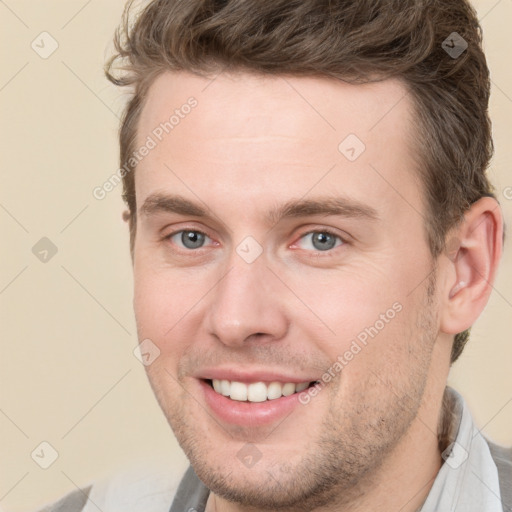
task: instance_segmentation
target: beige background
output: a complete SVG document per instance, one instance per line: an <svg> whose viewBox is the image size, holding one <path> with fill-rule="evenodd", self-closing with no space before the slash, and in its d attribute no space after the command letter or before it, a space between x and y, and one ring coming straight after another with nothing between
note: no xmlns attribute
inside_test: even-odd
<svg viewBox="0 0 512 512"><path fill-rule="evenodd" d="M120 186L102 201L94 199L92 189L101 184L117 169L117 126L124 99L103 77L102 65L123 6L123 0L10 0L0 1L0 47L2 67L0 73L2 187L0 191L0 222L2 227L0 289L2 354L0 361L0 508L13 511L30 510L87 482L156 455L183 465L185 461L147 385L142 366L132 352L137 343L131 300L132 284L127 232L121 220ZM483 433L501 443L512 444L512 383L511 372L512 282L511 245L509 237L503 264L488 308L474 328L471 343L451 374L450 383L464 394ZM482 21L493 82L492 111L496 150L491 172L509 225L512 221L512 201L502 193L512 182L509 164L512 160L512 73L510 64L512 0L480 0L475 3ZM58 450L59 458L46 470L39 467L30 455L44 440ZM48 237L59 250L46 264L35 257L31 248L43 237ZM41 51L50 49L51 40L38 37L45 30L58 42L59 48L45 60L30 47L34 39Z"/></svg>

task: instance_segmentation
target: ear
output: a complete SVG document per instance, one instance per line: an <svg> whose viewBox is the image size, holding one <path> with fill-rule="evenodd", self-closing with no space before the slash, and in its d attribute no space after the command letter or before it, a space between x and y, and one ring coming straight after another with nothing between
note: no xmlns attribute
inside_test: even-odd
<svg viewBox="0 0 512 512"><path fill-rule="evenodd" d="M130 214L129 210L124 210L122 214L122 218L124 222L129 222L130 220Z"/></svg>
<svg viewBox="0 0 512 512"><path fill-rule="evenodd" d="M448 259L442 293L443 307L441 311L441 331L448 334L456 334L465 330L472 326L483 310L488 301L491 292L502 251L503 237L503 216L498 202L490 197L484 197L474 203L466 213L462 222L448 237L446 255Z"/></svg>

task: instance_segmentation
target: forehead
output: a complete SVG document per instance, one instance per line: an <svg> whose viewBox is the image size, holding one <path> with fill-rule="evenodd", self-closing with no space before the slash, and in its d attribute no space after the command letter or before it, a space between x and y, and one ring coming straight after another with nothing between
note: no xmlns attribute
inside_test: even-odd
<svg viewBox="0 0 512 512"><path fill-rule="evenodd" d="M403 126L409 116L410 102L405 85L400 80L388 80L366 84L352 85L337 79L322 77L303 77L280 75L260 75L252 73L221 73L207 78L186 72L166 72L157 77L149 89L139 125L142 134L149 132L193 96L198 101L202 128L209 130L214 122L217 126L221 122L226 135L252 136L266 130L271 134L291 135L301 131L309 132L309 136L314 138L315 132L322 141L325 134L331 132L335 140L345 131L352 129L359 132L360 136L368 135L372 132L382 135L386 128L377 130L377 125L392 126L398 119ZM404 126L403 134L407 133L408 126ZM209 132L214 137L217 132Z"/></svg>
<svg viewBox="0 0 512 512"><path fill-rule="evenodd" d="M286 194L300 196L327 172L328 176L320 185L326 189L343 188L350 192L354 186L379 201L397 201L397 191L389 190L382 196L383 188L390 188L389 181L420 208L415 175L411 147L412 121L412 103L406 88L398 79L360 85L351 85L338 80L321 77L262 76L248 73L222 74L206 78L186 72L168 72L159 76L150 87L138 126L137 146L143 146L150 136L156 145L137 167L136 178L138 205L158 187L177 187L187 191L175 176L185 177L189 189L204 191L209 194L224 190L226 183L243 193L248 201L264 194L277 198L276 183L286 183ZM194 104L192 108L182 106Z"/></svg>

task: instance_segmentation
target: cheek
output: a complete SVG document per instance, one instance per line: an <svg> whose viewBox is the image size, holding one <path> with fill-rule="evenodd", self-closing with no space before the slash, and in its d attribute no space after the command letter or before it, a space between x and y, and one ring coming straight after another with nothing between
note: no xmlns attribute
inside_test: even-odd
<svg viewBox="0 0 512 512"><path fill-rule="evenodd" d="M424 287L418 286L420 262L395 262L390 258L388 262L380 261L378 266L367 261L340 269L323 272L303 271L299 279L290 275L290 286L299 297L303 297L307 309L296 310L293 320L307 341L317 344L316 348L328 356L331 373L337 375L342 371L349 380L366 380L370 369L375 371L387 368L392 374L394 364L402 367L413 364L411 352L420 335L417 317L421 312Z"/></svg>
<svg viewBox="0 0 512 512"><path fill-rule="evenodd" d="M187 321L194 313L194 308L200 300L202 295L197 283L193 284L182 272L165 271L141 264L134 267L134 308L138 333L140 340L149 338L158 346L161 352L169 352L171 347L174 354L180 352L180 340L186 340L187 336L177 335L178 332L183 332L183 328L190 325Z"/></svg>
<svg viewBox="0 0 512 512"><path fill-rule="evenodd" d="M307 309L303 311L302 306L295 314L295 319L305 331L314 328L317 332L313 339L319 335L318 328L323 331L327 339L332 339L333 346L337 351L344 350L348 343L362 333L363 339L365 330L377 324L377 329L380 331L395 319L397 311L404 300L401 291L390 279L388 273L378 269L367 266L363 268L346 268L321 272L302 271L299 278L289 275L290 286L302 300Z"/></svg>

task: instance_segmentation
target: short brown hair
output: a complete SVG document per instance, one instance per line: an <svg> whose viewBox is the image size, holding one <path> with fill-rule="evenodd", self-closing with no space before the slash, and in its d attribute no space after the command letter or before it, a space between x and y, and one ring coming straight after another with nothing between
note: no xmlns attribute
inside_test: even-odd
<svg viewBox="0 0 512 512"><path fill-rule="evenodd" d="M490 87L489 73L481 44L481 29L475 11L465 0L153 0L132 20L132 1L127 4L122 22L114 38L117 53L106 64L106 76L118 86L133 85L133 95L127 106L120 130L120 160L125 169L135 146L137 125L149 86L159 74L171 70L186 70L206 77L223 70L268 74L325 76L353 83L362 83L390 78L399 78L411 94L417 117L417 157L424 189L427 215L425 227L432 254L435 258L444 250L447 234L462 218L465 211L480 197L495 195L485 173L493 152L488 106ZM132 254L136 229L136 203L133 167L123 177L124 199L128 205ZM458 358L468 338L466 331L456 335L451 356L452 363Z"/></svg>

